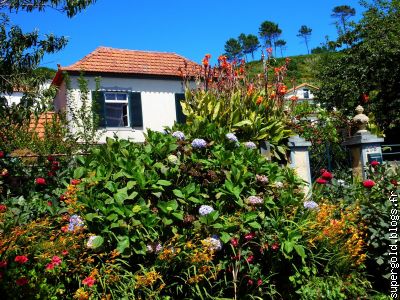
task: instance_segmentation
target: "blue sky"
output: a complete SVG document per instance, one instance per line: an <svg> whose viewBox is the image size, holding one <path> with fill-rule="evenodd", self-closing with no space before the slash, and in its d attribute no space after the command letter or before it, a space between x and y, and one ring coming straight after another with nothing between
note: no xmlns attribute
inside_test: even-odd
<svg viewBox="0 0 400 300"><path fill-rule="evenodd" d="M296 35L302 24L312 28L310 48L314 48L324 41L327 34L332 40L337 35L331 14L332 8L336 6L346 4L355 8L357 12L356 19L360 19L363 9L356 0L305 0L301 1L289 0L274 1L262 0L247 1L231 0L214 1L208 0L199 1L181 0L99 0L96 4L89 7L83 12L70 19L59 12L50 9L43 13L19 13L11 16L12 22L19 25L26 31L36 29L42 34L51 33L68 36L69 43L63 50L55 54L45 56L41 66L56 68L57 64L64 66L72 64L100 46L139 50L147 50L177 53L199 63L206 53L211 53L214 63L218 56L224 52L224 44L230 38L237 38L240 33L257 35L260 24L266 20L278 23L283 32L281 38L287 41L287 49L284 53L285 56L306 54L306 47Z"/></svg>

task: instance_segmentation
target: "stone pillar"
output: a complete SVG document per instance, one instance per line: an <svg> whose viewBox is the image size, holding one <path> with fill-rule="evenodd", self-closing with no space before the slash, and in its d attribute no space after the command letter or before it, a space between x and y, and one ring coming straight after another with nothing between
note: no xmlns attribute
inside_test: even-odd
<svg viewBox="0 0 400 300"><path fill-rule="evenodd" d="M271 161L271 156L270 143L267 141L260 141L259 146L260 144L260 149L261 155L265 156L268 161Z"/></svg>
<svg viewBox="0 0 400 300"><path fill-rule="evenodd" d="M352 170L354 178L361 178L365 179L366 177L365 169L367 168L368 163L374 160L378 161L381 163L383 162L382 157L381 143L385 140L372 134L366 129L369 119L366 115L363 114L364 109L359 105L356 109L357 115L353 118L353 122L355 123L359 130L351 137L344 141L343 145L349 147L351 152L352 160Z"/></svg>
<svg viewBox="0 0 400 300"><path fill-rule="evenodd" d="M289 139L288 145L290 149L290 158L291 166L296 172L298 176L308 183L307 184L304 189L305 193L307 194L311 187L311 175L309 157L309 152L308 148L311 146L311 142L307 141L303 138L302 138L297 135Z"/></svg>

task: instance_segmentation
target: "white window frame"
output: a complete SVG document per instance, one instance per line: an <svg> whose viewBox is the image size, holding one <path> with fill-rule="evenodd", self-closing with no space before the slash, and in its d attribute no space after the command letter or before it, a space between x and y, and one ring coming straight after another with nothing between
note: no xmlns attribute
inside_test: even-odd
<svg viewBox="0 0 400 300"><path fill-rule="evenodd" d="M127 104L127 126L123 126L113 127L108 126L106 127L113 128L130 128L131 121L130 118L129 96L129 93L127 92L120 92L106 91L104 92L105 112L105 117L107 120L107 111L106 104L119 104L117 103ZM116 94L114 95L121 94L126 95L126 100L107 100L107 94Z"/></svg>

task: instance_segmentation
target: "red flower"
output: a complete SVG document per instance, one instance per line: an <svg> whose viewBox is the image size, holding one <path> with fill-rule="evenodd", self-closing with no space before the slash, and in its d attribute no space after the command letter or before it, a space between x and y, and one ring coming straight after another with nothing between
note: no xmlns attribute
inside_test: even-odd
<svg viewBox="0 0 400 300"><path fill-rule="evenodd" d="M253 232L249 233L244 236L245 239L249 241L250 240L251 240L255 237L255 233Z"/></svg>
<svg viewBox="0 0 400 300"><path fill-rule="evenodd" d="M50 155L47 157L48 162L49 161L50 162L54 161L54 157Z"/></svg>
<svg viewBox="0 0 400 300"><path fill-rule="evenodd" d="M16 284L19 286L23 286L27 284L28 284L28 279L24 277L22 277L16 280Z"/></svg>
<svg viewBox="0 0 400 300"><path fill-rule="evenodd" d="M53 264L57 266L58 264L59 266L62 262L61 258L58 256L53 256L52 261Z"/></svg>
<svg viewBox="0 0 400 300"><path fill-rule="evenodd" d="M68 226L62 226L61 229L62 232L67 232L68 230Z"/></svg>
<svg viewBox="0 0 400 300"><path fill-rule="evenodd" d="M6 211L7 210L7 206L3 204L0 204L0 213L2 213Z"/></svg>
<svg viewBox="0 0 400 300"><path fill-rule="evenodd" d="M326 184L327 182L328 181L322 178L318 178L316 181L317 183L322 184Z"/></svg>
<svg viewBox="0 0 400 300"><path fill-rule="evenodd" d="M40 177L36 179L35 182L37 185L46 185L46 180L44 178Z"/></svg>
<svg viewBox="0 0 400 300"><path fill-rule="evenodd" d="M26 263L28 260L27 256L23 255L19 256L16 256L15 258L15 262L22 264Z"/></svg>
<svg viewBox="0 0 400 300"><path fill-rule="evenodd" d="M276 242L271 245L271 249L275 251L279 249L279 245L280 246L278 242Z"/></svg>
<svg viewBox="0 0 400 300"><path fill-rule="evenodd" d="M390 182L392 184L395 186L399 185L398 184L397 180L393 179L391 179Z"/></svg>
<svg viewBox="0 0 400 300"><path fill-rule="evenodd" d="M77 179L72 179L71 181L71 185L78 185L81 181Z"/></svg>
<svg viewBox="0 0 400 300"><path fill-rule="evenodd" d="M246 260L250 265L254 260L254 256L252 255L250 255Z"/></svg>
<svg viewBox="0 0 400 300"><path fill-rule="evenodd" d="M65 256L69 254L69 252L67 250L63 250L62 253L63 256Z"/></svg>
<svg viewBox="0 0 400 300"><path fill-rule="evenodd" d="M234 247L237 247L239 243L238 239L236 238L232 238L230 242L232 243L230 244Z"/></svg>
<svg viewBox="0 0 400 300"><path fill-rule="evenodd" d="M66 196L63 194L61 194L59 198L61 200L59 201L63 201L66 200Z"/></svg>
<svg viewBox="0 0 400 300"><path fill-rule="evenodd" d="M363 181L363 186L367 188L372 188L375 184L376 183L372 180L368 179Z"/></svg>
<svg viewBox="0 0 400 300"><path fill-rule="evenodd" d="M254 283L252 279L249 279L247 283L247 285L252 286Z"/></svg>
<svg viewBox="0 0 400 300"><path fill-rule="evenodd" d="M89 287L93 286L95 283L96 282L94 278L90 276L86 278L82 281L83 284L88 286Z"/></svg>
<svg viewBox="0 0 400 300"><path fill-rule="evenodd" d="M7 261L0 261L0 268L6 268L7 266Z"/></svg>
<svg viewBox="0 0 400 300"><path fill-rule="evenodd" d="M369 95L365 93L363 93L361 97L362 99L362 101L363 103L367 103L369 100Z"/></svg>
<svg viewBox="0 0 400 300"><path fill-rule="evenodd" d="M53 270L55 266L55 264L51 263L50 263L46 265L46 270Z"/></svg>
<svg viewBox="0 0 400 300"><path fill-rule="evenodd" d="M332 173L328 172L330 171L326 171L322 173L321 177L326 180L331 180L333 177Z"/></svg>
<svg viewBox="0 0 400 300"><path fill-rule="evenodd" d="M375 167L381 164L377 161L375 160L373 161L369 164L373 167Z"/></svg>
<svg viewBox="0 0 400 300"><path fill-rule="evenodd" d="M51 201L49 201L48 200L47 205L51 207L53 205Z"/></svg>
<svg viewBox="0 0 400 300"><path fill-rule="evenodd" d="M4 151L0 151L0 158L4 158L5 154Z"/></svg>
<svg viewBox="0 0 400 300"><path fill-rule="evenodd" d="M57 161L52 161L52 168L50 168L54 171L59 170L60 166L60 163Z"/></svg>
<svg viewBox="0 0 400 300"><path fill-rule="evenodd" d="M258 279L257 283L257 287L258 286L262 285L263 282L262 279Z"/></svg>

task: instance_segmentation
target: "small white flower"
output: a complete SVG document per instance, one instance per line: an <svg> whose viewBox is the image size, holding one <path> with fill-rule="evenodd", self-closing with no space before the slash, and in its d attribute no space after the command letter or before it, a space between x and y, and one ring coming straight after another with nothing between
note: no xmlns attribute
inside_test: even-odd
<svg viewBox="0 0 400 300"><path fill-rule="evenodd" d="M229 141L233 142L238 143L238 140L236 136L234 136L236 135L232 133L228 133L227 135L226 133L226 137Z"/></svg>
<svg viewBox="0 0 400 300"><path fill-rule="evenodd" d="M245 147L251 149L256 149L257 147L255 143L250 141L245 143L244 142Z"/></svg>
<svg viewBox="0 0 400 300"><path fill-rule="evenodd" d="M185 136L183 132L179 131L176 131L172 133L172 136L179 139L180 140L185 140Z"/></svg>
<svg viewBox="0 0 400 300"><path fill-rule="evenodd" d="M283 187L283 183L278 181L276 183L275 181L275 186L278 188L282 188Z"/></svg>
<svg viewBox="0 0 400 300"><path fill-rule="evenodd" d="M194 139L191 144L193 148L199 149L204 148L207 146L207 142L203 139Z"/></svg>
<svg viewBox="0 0 400 300"><path fill-rule="evenodd" d="M86 243L87 248L94 249L95 247L94 243L96 239L103 239L99 236L93 235L94 236L90 236L88 239L87 244Z"/></svg>
<svg viewBox="0 0 400 300"><path fill-rule="evenodd" d="M209 249L214 251L218 251L222 249L222 244L220 240L216 238L212 237L210 237L203 240L205 245L206 244L209 248Z"/></svg>
<svg viewBox="0 0 400 300"><path fill-rule="evenodd" d="M254 205L254 206L263 204L263 202L264 202L262 198L255 196L249 196L245 201L246 204L250 205Z"/></svg>
<svg viewBox="0 0 400 300"><path fill-rule="evenodd" d="M177 164L179 161L178 157L172 154L167 157L168 161L172 164Z"/></svg>
<svg viewBox="0 0 400 300"><path fill-rule="evenodd" d="M214 211L214 208L208 205L201 205L199 209L199 214L202 216L208 215L210 213Z"/></svg>
<svg viewBox="0 0 400 300"><path fill-rule="evenodd" d="M312 201L305 201L304 203L304 207L307 209L313 210L314 209L318 209L319 206L316 202Z"/></svg>

